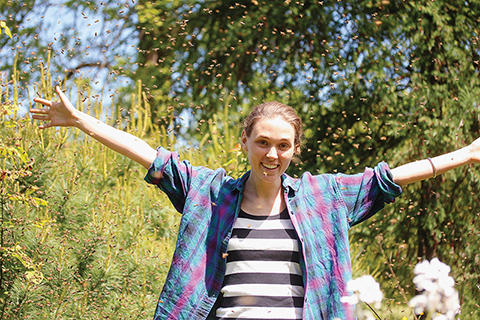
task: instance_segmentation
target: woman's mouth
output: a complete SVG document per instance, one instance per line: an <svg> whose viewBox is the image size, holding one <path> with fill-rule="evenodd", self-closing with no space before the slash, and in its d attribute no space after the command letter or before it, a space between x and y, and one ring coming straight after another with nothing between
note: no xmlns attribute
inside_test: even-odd
<svg viewBox="0 0 480 320"><path fill-rule="evenodd" d="M279 165L277 164L273 165L269 165L264 163L262 163L263 167L264 167L269 170L271 170L276 169Z"/></svg>

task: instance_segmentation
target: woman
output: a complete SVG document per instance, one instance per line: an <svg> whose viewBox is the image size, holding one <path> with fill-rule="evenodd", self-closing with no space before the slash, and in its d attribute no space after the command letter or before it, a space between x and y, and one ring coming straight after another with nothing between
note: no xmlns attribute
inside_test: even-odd
<svg viewBox="0 0 480 320"><path fill-rule="evenodd" d="M76 109L57 86L60 103L37 98L33 101L46 105L47 109L32 109L33 118L45 121L41 129L58 126L76 127L110 148L138 162L149 170L144 180L160 187L167 195L182 216L177 243L170 270L161 293L155 314L156 319L354 319L353 310L340 302L340 297L347 295L346 282L352 278L348 239L348 228L370 217L401 193L401 186L432 177L462 165L480 162L480 138L468 146L451 153L390 169L384 162L358 175L328 174L314 176L307 172L298 180L284 174L294 155L300 152L303 123L292 108L277 102L266 103L254 108L245 121L241 139L242 148L247 152L251 170L237 180L227 177L223 169L213 170L178 161L178 155L160 147L157 151L138 138L109 126Z"/></svg>

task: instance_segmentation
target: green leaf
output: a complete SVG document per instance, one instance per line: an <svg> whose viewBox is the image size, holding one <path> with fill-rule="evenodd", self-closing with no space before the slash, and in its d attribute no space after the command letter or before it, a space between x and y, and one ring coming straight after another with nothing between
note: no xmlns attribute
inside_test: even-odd
<svg viewBox="0 0 480 320"><path fill-rule="evenodd" d="M13 41L12 34L9 28L4 21L0 21L0 33L1 35L1 30L3 27L5 34L7 34Z"/></svg>
<svg viewBox="0 0 480 320"><path fill-rule="evenodd" d="M46 206L48 205L48 202L46 200L35 197L32 198L32 199L34 202L36 206L41 206L39 205Z"/></svg>
<svg viewBox="0 0 480 320"><path fill-rule="evenodd" d="M29 271L25 272L25 275L28 281L38 285L39 284L43 281L44 277L42 273L40 271L36 270L31 270L33 271Z"/></svg>

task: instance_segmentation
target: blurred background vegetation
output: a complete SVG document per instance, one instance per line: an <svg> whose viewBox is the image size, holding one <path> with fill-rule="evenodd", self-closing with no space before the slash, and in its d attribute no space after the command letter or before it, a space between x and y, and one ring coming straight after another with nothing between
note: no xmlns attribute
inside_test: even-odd
<svg viewBox="0 0 480 320"><path fill-rule="evenodd" d="M1 193L0 319L151 318L172 255L179 216L162 193L143 182L144 168L108 150L77 131L64 129L40 131L26 113L35 95L53 98L52 87L60 83L78 108L146 140L149 144L178 150L195 165L222 166L235 177L246 170L245 160L238 149L239 123L251 106L267 100L277 100L295 107L306 123L306 141L300 160L288 170L291 175L300 175L302 171L356 173L383 160L394 166L461 148L480 136L479 41L480 2L474 1L413 1L391 0L357 1L189 1L19 1L0 1L0 33ZM436 257L450 265L461 297L462 319L480 318L480 200L480 169L468 165L433 179L404 187L404 195L373 218L351 230L351 250L355 277L367 273L376 277L387 297L381 312L386 319L413 318L405 302L414 295L412 267L419 261Z"/></svg>

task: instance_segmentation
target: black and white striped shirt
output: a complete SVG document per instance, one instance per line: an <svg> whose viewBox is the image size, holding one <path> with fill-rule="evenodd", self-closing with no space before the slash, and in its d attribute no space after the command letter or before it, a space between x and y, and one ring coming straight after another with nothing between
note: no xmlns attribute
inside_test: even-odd
<svg viewBox="0 0 480 320"><path fill-rule="evenodd" d="M289 217L286 208L281 214L272 216L254 216L241 211L233 227L232 236L228 244L226 273L222 289L223 297L220 306L216 312L217 319L247 319L251 320L264 319L286 319L291 320L302 319L304 292L302 273L299 264L299 245L297 236Z"/></svg>

